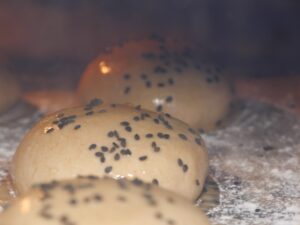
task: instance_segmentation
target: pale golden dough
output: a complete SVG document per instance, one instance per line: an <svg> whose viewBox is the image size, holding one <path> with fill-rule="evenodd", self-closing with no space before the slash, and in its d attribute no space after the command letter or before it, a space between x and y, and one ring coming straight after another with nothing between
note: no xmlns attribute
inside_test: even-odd
<svg viewBox="0 0 300 225"><path fill-rule="evenodd" d="M199 135L184 123L165 114L160 114L125 105L102 105L99 100L95 100L89 106L63 110L59 113L45 117L27 134L21 143L13 159L11 173L15 184L20 193L28 190L34 183L47 182L54 179L72 178L81 175L93 174L99 176L108 175L115 178L126 177L131 179L137 177L147 182L159 183L159 186L178 193L192 200L196 199L201 192L207 174L208 164L207 152L203 141Z"/></svg>
<svg viewBox="0 0 300 225"><path fill-rule="evenodd" d="M30 190L14 201L11 205L0 217L0 225L62 225L66 224L87 225L97 225L101 224L106 225L167 225L171 224L178 225L209 225L210 223L202 211L186 199L172 193L156 187L143 184L138 181L130 182L124 180L120 181L116 181L112 179L82 178L78 178L73 180L66 180L53 183L45 184Z"/></svg>
<svg viewBox="0 0 300 225"><path fill-rule="evenodd" d="M10 74L6 71L2 69L0 69L0 113L3 113L13 106L19 98L20 94L20 89L18 84L11 74Z"/></svg>
<svg viewBox="0 0 300 225"><path fill-rule="evenodd" d="M108 102L141 104L144 108L155 111L163 110L171 115L184 121L196 129L212 130L226 115L232 99L232 95L227 81L219 70L213 67L208 66L201 62L199 63L194 59L190 51L186 50L185 45L178 42L169 40L164 42L155 40L146 39L141 41L133 41L125 43L124 45L112 48L110 52L101 55L90 63L84 73L78 88L78 92L82 100L86 102L93 98L98 97Z"/></svg>

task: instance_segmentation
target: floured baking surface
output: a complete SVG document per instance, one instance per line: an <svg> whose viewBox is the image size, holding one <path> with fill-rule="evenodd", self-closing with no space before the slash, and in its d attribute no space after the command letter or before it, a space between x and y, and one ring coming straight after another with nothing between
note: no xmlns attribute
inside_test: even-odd
<svg viewBox="0 0 300 225"><path fill-rule="evenodd" d="M300 225L300 124L300 119L293 115L264 104L256 102L246 102L245 106L230 125L212 134L204 136L209 150L210 158L210 175L217 184L220 191L220 197L213 198L218 192L216 186L212 181L208 184L210 196L206 197L204 202L209 202L210 208L214 206L213 202L219 205L207 211L214 224L223 225ZM40 115L33 109L27 116L22 116L8 123L0 119L0 180L6 177L7 161L12 155L24 133ZM21 111L26 109L21 107Z"/></svg>
<svg viewBox="0 0 300 225"><path fill-rule="evenodd" d="M204 137L208 147L210 156L210 174L218 184L220 189L220 205L208 212L214 224L247 225L300 225L300 120L295 116L264 104L256 102L247 102L241 112L230 126L213 134Z"/></svg>

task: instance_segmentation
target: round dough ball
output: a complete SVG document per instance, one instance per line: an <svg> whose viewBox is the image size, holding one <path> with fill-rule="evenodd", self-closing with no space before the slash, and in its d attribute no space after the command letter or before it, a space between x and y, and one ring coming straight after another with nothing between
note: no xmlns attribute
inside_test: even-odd
<svg viewBox="0 0 300 225"><path fill-rule="evenodd" d="M90 63L85 72L80 82L78 90L79 95L85 102L96 97L101 98L107 102L141 104L144 108L155 111L163 111L171 115L184 121L194 128L207 131L213 129L227 114L232 98L231 89L227 81L218 69L196 62L191 51L182 44L175 41L166 41L159 39L147 39L145 40L128 42L122 46L113 47L110 52L103 54Z"/></svg>
<svg viewBox="0 0 300 225"><path fill-rule="evenodd" d="M167 191L147 184L143 184L140 180L135 180L131 182L123 180L116 181L112 179L99 179L91 177L89 178L80 178L49 183L40 185L32 189L12 203L12 204L0 217L0 225L21 225L25 224L44 225L97 225L101 224L108 225L160 225L164 224L185 225L210 225L209 221L202 211L186 199Z"/></svg>
<svg viewBox="0 0 300 225"><path fill-rule="evenodd" d="M20 90L19 86L16 81L8 72L1 69L0 70L0 113L2 113L6 111L16 103L16 102L19 98L20 94Z"/></svg>
<svg viewBox="0 0 300 225"><path fill-rule="evenodd" d="M95 99L86 106L64 110L57 114L48 116L41 120L25 137L21 143L13 159L11 173L18 191L23 192L36 183L46 182L56 179L73 178L79 175L86 175L93 174L101 177L107 175L117 179L124 177L131 179L135 177L173 191L194 200L200 195L208 169L208 157L204 142L198 134L184 123L171 117L167 114L150 112L137 107L126 105L103 105L100 99Z"/></svg>

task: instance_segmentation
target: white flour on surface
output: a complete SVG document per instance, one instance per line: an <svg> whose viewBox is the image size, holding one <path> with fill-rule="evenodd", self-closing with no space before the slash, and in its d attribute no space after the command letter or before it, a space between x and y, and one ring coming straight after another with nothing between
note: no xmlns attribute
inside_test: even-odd
<svg viewBox="0 0 300 225"><path fill-rule="evenodd" d="M281 111L269 106L255 102L248 102L241 113L232 124L223 129L204 137L208 147L210 156L210 171L211 175L218 184L220 191L220 205L208 212L214 224L239 225L300 225L300 120L293 115Z"/></svg>
<svg viewBox="0 0 300 225"><path fill-rule="evenodd" d="M232 123L225 128L208 135L203 135L209 149L210 161L210 174L217 183L220 190L220 205L210 210L208 214L215 225L300 225L300 119L293 115L264 104L256 102L246 102L245 107ZM6 124L0 122L0 181L6 174L7 162L13 154L24 134L41 115L34 110L32 113Z"/></svg>

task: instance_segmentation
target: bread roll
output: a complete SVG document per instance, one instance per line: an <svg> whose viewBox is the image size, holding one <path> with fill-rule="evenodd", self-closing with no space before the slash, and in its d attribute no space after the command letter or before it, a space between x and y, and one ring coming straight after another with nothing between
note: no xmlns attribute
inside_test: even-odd
<svg viewBox="0 0 300 225"><path fill-rule="evenodd" d="M49 183L40 185L30 190L15 201L10 206L0 217L0 225L95 225L138 225L142 224L147 225L210 225L209 221L199 208L195 207L192 203L185 199L165 190L143 183L137 179L131 182L123 180L116 181L112 179L99 179L92 177L87 178L80 178Z"/></svg>
<svg viewBox="0 0 300 225"><path fill-rule="evenodd" d="M131 179L136 177L146 182L153 183L167 189L178 193L192 200L196 199L202 190L208 167L208 156L203 140L195 131L184 123L171 117L167 114L151 112L140 108L127 105L104 105L100 99L95 99L86 106L64 110L56 114L45 117L27 134L21 143L13 159L11 173L15 184L19 192L23 192L36 183L46 182L56 179L73 178L79 175L86 175L93 174L101 177L107 175L117 179L124 177Z"/></svg>
<svg viewBox="0 0 300 225"><path fill-rule="evenodd" d="M20 94L20 90L19 86L16 81L12 76L12 75L7 72L7 71L0 69L0 113L2 113L6 111L16 103L16 102L19 98Z"/></svg>
<svg viewBox="0 0 300 225"><path fill-rule="evenodd" d="M90 63L84 73L79 85L78 92L84 102L88 101L93 98L98 97L108 102L141 104L144 108L158 112L163 111L186 122L195 129L210 130L214 128L224 118L228 111L232 97L229 85L227 81L218 69L196 62L191 51L178 41L164 40L159 38L128 42L121 46L117 46L113 48L107 53L101 55Z"/></svg>

